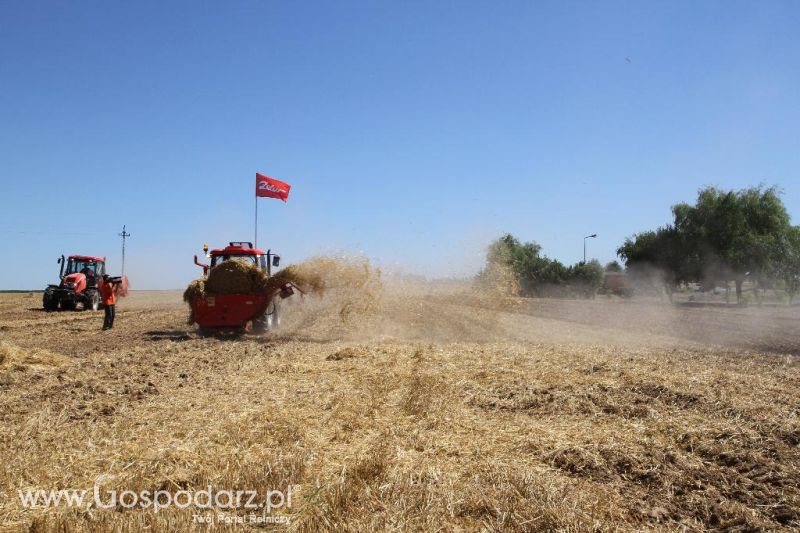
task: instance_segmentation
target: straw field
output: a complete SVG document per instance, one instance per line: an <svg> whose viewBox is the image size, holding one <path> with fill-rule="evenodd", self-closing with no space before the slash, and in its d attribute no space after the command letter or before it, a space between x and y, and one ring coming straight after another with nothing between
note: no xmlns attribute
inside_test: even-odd
<svg viewBox="0 0 800 533"><path fill-rule="evenodd" d="M657 302L615 301L500 300L411 282L387 286L383 291L326 293L324 297L286 300L283 329L272 335L224 339L200 337L186 322L187 309L179 292L135 292L120 303L114 330L101 333L102 313L40 312L40 294L0 295L0 527L13 531L337 530L527 531L654 530L790 530L800 528L800 311L796 308L671 307ZM259 523L243 508L149 507L40 505L26 508L18 494L27 490L91 489L100 477L103 491L255 491L262 506L270 491L292 491L292 502L270 511L280 524Z"/></svg>

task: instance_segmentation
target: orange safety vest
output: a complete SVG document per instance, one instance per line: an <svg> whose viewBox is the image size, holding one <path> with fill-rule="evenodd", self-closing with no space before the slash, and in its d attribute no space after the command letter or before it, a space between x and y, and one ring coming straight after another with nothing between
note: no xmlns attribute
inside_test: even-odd
<svg viewBox="0 0 800 533"><path fill-rule="evenodd" d="M114 284L104 282L101 287L101 293L103 297L103 305L114 305L116 301L116 289Z"/></svg>

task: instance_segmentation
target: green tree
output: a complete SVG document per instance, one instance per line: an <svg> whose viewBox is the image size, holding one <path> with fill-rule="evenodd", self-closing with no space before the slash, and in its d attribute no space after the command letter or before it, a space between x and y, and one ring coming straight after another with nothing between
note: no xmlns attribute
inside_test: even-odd
<svg viewBox="0 0 800 533"><path fill-rule="evenodd" d="M603 283L605 270L597 260L593 260L586 263L581 262L568 268L567 279L569 284L577 294L587 298L593 298Z"/></svg>
<svg viewBox="0 0 800 533"><path fill-rule="evenodd" d="M711 282L719 280L735 282L737 298L741 302L743 283L748 276L754 280L765 280L775 277L782 262L783 249L790 226L790 220L776 188L757 187L736 191L723 191L710 187L700 191L694 205L683 203L673 206L673 223L654 231L644 232L627 239L617 252L628 268L634 271L650 269L657 271L669 293L677 284L690 281Z"/></svg>
<svg viewBox="0 0 800 533"><path fill-rule="evenodd" d="M609 262L605 265L605 272L622 272L623 268L618 261L614 260Z"/></svg>
<svg viewBox="0 0 800 533"><path fill-rule="evenodd" d="M626 240L617 250L617 254L624 262L631 275L640 281L646 280L652 283L661 285L671 300L674 289L680 283L692 280L695 276L696 269L693 254L684 237L674 226L665 226L653 231L642 232Z"/></svg>
<svg viewBox="0 0 800 533"><path fill-rule="evenodd" d="M759 187L727 192L711 187L700 191L695 205L680 204L674 207L675 227L679 233L690 246L700 272L695 271L693 277L703 279L733 280L736 285L737 300L741 301L743 283L748 276L755 280L774 274L780 261L780 245L790 227L790 219L776 189Z"/></svg>
<svg viewBox="0 0 800 533"><path fill-rule="evenodd" d="M514 268L520 283L520 294L527 296L536 296L555 295L557 287L564 283L567 270L561 263L541 255L541 246L534 242L520 244L514 251Z"/></svg>
<svg viewBox="0 0 800 533"><path fill-rule="evenodd" d="M781 259L777 269L779 277L783 280L785 288L789 298L789 305L793 303L794 298L800 290L800 226L790 227L786 234L786 237L781 244Z"/></svg>
<svg viewBox="0 0 800 533"><path fill-rule="evenodd" d="M485 288L491 288L498 292L509 293L509 287L514 287L514 292L524 296L564 296L575 294L591 297L602 284L603 278L603 268L597 261L567 267L557 260L549 258L541 254L541 246L534 242L523 243L510 234L506 234L492 243L487 250L487 265L478 275L478 281Z"/></svg>

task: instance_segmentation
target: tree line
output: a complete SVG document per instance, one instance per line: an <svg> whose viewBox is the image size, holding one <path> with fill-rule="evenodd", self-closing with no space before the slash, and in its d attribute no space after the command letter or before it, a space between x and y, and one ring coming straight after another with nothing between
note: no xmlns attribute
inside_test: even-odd
<svg viewBox="0 0 800 533"><path fill-rule="evenodd" d="M626 240L616 251L632 275L658 277L670 296L675 288L686 283L701 283L705 289L734 282L738 302L742 302L743 284L750 281L758 297L758 290L782 288L787 292L791 301L800 288L800 226L793 225L776 188L755 187L736 191L724 191L710 186L699 192L695 204L681 203L672 207L673 222L657 229L636 234Z"/></svg>
<svg viewBox="0 0 800 533"><path fill-rule="evenodd" d="M677 287L691 283L699 283L703 289L734 283L738 302L742 301L744 284L748 281L757 295L765 289L785 290L790 302L800 290L800 226L794 226L776 188L755 187L736 191L724 191L711 186L700 190L694 204L680 203L672 207L673 222L655 229L633 234L616 251L624 266L624 272L639 282L646 280L665 289L670 298ZM602 285L605 271L619 271L623 268L616 262L609 263L605 268L595 261L567 266L542 254L540 246L534 242L523 243L510 233L493 242L488 249L486 267L478 274L478 281L505 293L526 296L593 296Z"/></svg>
<svg viewBox="0 0 800 533"><path fill-rule="evenodd" d="M478 282L502 294L543 297L548 296L593 297L603 282L604 269L596 259L586 263L582 262L569 266L541 254L541 246L534 242L523 243L511 234L506 234L492 243L487 250L487 265L478 275Z"/></svg>

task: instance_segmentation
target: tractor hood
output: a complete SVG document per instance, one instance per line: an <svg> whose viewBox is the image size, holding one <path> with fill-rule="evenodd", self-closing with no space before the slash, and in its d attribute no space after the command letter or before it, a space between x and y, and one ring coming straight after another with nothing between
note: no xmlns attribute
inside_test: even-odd
<svg viewBox="0 0 800 533"><path fill-rule="evenodd" d="M64 276L62 280L61 287L67 289L73 290L77 293L81 292L86 286L86 276L81 273L75 273Z"/></svg>

